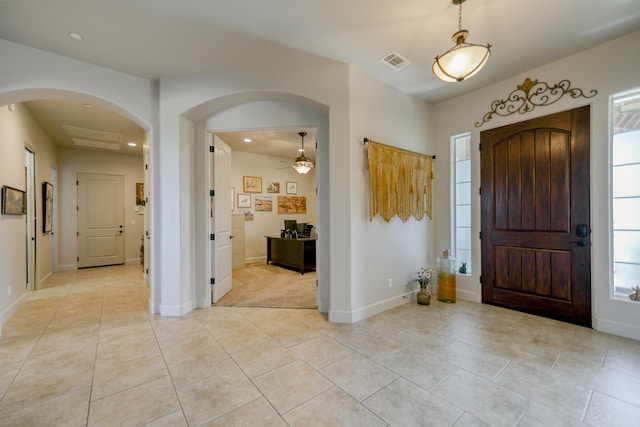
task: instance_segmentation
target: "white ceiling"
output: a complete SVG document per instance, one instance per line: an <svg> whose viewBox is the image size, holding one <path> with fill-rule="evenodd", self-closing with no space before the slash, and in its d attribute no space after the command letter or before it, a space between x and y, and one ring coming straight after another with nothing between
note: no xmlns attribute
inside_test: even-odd
<svg viewBox="0 0 640 427"><path fill-rule="evenodd" d="M439 81L431 74L431 65L435 56L452 46L451 36L458 28L458 8L449 0L183 0L168 1L147 0L0 0L0 38L12 41L150 79L172 76L218 73L244 69L268 69L302 61L311 64L329 59L352 64L402 91L435 103L469 92L614 38L640 29L640 0L634 0L467 0L463 6L463 27L470 31L469 43L492 43L492 54L484 69L468 81L448 84ZM394 70L378 60L394 50L413 63L400 70ZM83 35L83 41L72 40L68 35L69 31Z"/></svg>

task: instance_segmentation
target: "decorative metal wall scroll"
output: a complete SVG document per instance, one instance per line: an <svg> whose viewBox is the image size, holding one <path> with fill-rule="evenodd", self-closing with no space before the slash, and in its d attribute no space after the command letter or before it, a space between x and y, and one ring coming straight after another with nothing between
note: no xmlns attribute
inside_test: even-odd
<svg viewBox="0 0 640 427"><path fill-rule="evenodd" d="M524 114L534 110L536 106L543 106L550 105L560 100L563 96L568 94L573 98L591 98L597 95L597 90L591 90L590 95L585 95L582 89L576 88L571 88L571 82L568 80L563 80L552 86L544 82L540 82L526 78L525 81L509 94L506 100L496 100L491 103L491 110L484 115L482 122L476 122L474 127L480 127L485 123L491 120L495 114L502 116L508 116L515 113Z"/></svg>

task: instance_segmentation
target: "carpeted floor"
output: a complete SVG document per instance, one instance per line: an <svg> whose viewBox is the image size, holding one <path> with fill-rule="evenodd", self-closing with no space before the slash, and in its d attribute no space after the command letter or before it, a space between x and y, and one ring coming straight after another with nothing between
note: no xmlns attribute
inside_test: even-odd
<svg viewBox="0 0 640 427"><path fill-rule="evenodd" d="M316 301L316 272L306 272L303 276L298 272L275 266L261 263L249 264L244 268L234 269L232 273L233 284L231 290L214 305L221 306L291 308L317 308Z"/></svg>

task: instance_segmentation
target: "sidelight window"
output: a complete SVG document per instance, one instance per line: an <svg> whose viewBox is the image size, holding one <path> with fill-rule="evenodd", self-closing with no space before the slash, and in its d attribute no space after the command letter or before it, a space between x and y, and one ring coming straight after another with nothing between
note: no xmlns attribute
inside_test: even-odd
<svg viewBox="0 0 640 427"><path fill-rule="evenodd" d="M465 262L466 266L466 270L465 274L471 274L472 269L471 236L471 220L472 216L471 195L471 138L469 132L451 137L452 161L452 185L451 189L452 211L452 241L454 246L453 251L457 260L458 270Z"/></svg>
<svg viewBox="0 0 640 427"><path fill-rule="evenodd" d="M627 298L631 291L631 287L638 286L638 279L640 275L640 209L640 91L613 97L611 107L611 127L612 131L611 146L611 183L612 241L613 287L612 292L614 296Z"/></svg>

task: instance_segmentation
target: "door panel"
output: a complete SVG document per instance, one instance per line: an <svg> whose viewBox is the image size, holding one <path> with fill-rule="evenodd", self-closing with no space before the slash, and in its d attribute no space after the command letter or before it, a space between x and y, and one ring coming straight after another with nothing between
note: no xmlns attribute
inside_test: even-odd
<svg viewBox="0 0 640 427"><path fill-rule="evenodd" d="M211 198L213 203L212 210L214 215L212 226L216 237L212 242L212 264L213 270L212 275L215 279L212 295L212 303L216 302L232 289L232 256L231 233L232 228L231 215L230 181L231 167L231 149L219 138L214 136L215 149L213 163L213 187L215 191L215 197Z"/></svg>
<svg viewBox="0 0 640 427"><path fill-rule="evenodd" d="M124 263L124 212L123 208L124 176L78 173L78 268L112 265Z"/></svg>
<svg viewBox="0 0 640 427"><path fill-rule="evenodd" d="M589 106L487 131L481 133L482 284L483 302L503 306L589 326L591 322L590 243L588 236L580 239L576 231L579 224L585 224L590 230L589 194Z"/></svg>

